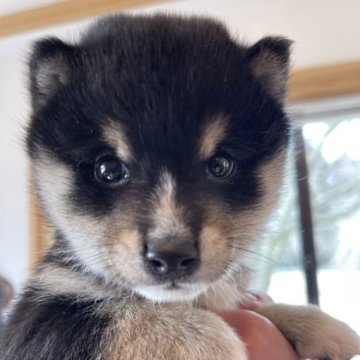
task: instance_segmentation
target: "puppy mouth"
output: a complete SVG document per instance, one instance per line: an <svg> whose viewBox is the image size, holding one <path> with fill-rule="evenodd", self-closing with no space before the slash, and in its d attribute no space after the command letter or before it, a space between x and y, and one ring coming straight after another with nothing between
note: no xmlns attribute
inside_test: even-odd
<svg viewBox="0 0 360 360"><path fill-rule="evenodd" d="M178 281L174 280L170 282L166 288L166 290L171 290L169 291L174 290L181 289L181 284L178 283Z"/></svg>
<svg viewBox="0 0 360 360"><path fill-rule="evenodd" d="M209 285L202 283L198 283L194 284L184 283L174 280L162 284L137 287L134 289L136 293L149 300L153 302L163 303L164 302L186 302L194 300L202 293L208 289Z"/></svg>

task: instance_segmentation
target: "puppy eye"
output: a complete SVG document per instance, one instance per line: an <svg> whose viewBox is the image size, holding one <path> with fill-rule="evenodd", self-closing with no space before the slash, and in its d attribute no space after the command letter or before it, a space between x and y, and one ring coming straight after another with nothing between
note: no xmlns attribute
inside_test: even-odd
<svg viewBox="0 0 360 360"><path fill-rule="evenodd" d="M222 179L226 178L232 175L235 169L235 162L233 158L229 155L227 154L223 154L219 155L215 155L207 162L206 167L207 172L210 176L215 178Z"/></svg>
<svg viewBox="0 0 360 360"><path fill-rule="evenodd" d="M124 164L116 157L112 155L105 155L98 158L95 163L95 178L101 183L106 184L112 186L118 185L122 185L126 183L130 180L130 175L128 170Z"/></svg>

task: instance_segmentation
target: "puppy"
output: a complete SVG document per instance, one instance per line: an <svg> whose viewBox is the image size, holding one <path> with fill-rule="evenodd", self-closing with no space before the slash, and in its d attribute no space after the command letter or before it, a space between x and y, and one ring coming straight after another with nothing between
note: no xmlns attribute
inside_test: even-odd
<svg viewBox="0 0 360 360"><path fill-rule="evenodd" d="M205 18L186 18L160 15L152 16L130 16L120 15L103 19L91 26L76 44L69 44L55 38L44 39L35 45L30 62L30 86L32 114L27 137L27 149L31 159L37 193L52 225L54 236L53 245L26 285L2 331L1 360L82 360L167 359L182 360L209 359L248 360L244 343L221 318L206 309L233 309L245 293L249 271L244 264L247 252L275 205L290 137L290 126L283 108L288 72L290 42L284 38L268 37L249 47L234 40L221 23ZM346 359L359 352L359 339L351 329L313 307L297 307L282 305L269 305L258 310L275 324L303 358Z"/></svg>

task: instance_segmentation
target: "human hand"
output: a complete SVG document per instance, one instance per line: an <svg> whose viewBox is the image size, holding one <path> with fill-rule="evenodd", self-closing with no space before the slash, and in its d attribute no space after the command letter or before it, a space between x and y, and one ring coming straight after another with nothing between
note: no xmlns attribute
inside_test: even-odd
<svg viewBox="0 0 360 360"><path fill-rule="evenodd" d="M264 303L271 301L271 299L265 295L250 294L247 302L240 305L241 309L233 311L218 312L218 314L235 330L245 343L247 348L250 360L299 360L298 355L280 332L270 321L251 310Z"/></svg>

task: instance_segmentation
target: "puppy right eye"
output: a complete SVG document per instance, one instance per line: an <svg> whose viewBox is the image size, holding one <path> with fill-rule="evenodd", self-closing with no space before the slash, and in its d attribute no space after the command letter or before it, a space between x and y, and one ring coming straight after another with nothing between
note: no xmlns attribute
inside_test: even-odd
<svg viewBox="0 0 360 360"><path fill-rule="evenodd" d="M124 185L126 183L130 180L130 174L128 170L124 164L116 157L112 155L105 155L100 157L96 160L95 165L94 174L97 181L103 184L110 186Z"/></svg>
<svg viewBox="0 0 360 360"><path fill-rule="evenodd" d="M224 179L229 177L234 173L236 166L235 167L235 162L231 156L225 153L221 153L223 154L219 154L215 155L207 162L206 167L207 174L212 178L214 178L219 180Z"/></svg>

